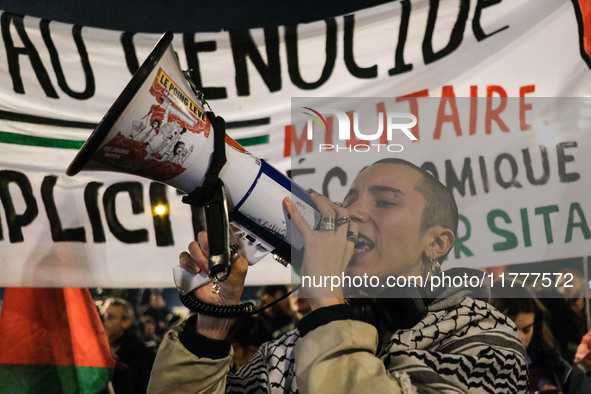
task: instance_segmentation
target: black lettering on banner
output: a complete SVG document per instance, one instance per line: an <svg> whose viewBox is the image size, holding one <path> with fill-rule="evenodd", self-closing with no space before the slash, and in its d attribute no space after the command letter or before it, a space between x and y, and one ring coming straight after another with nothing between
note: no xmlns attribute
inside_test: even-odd
<svg viewBox="0 0 591 394"><path fill-rule="evenodd" d="M422 46L423 55L425 64L429 64L442 58L448 55L459 47L463 38L464 31L469 12L469 0L460 0L460 4L457 19L453 27L450 35L450 39L446 46L437 52L434 52L433 47L433 39L435 24L437 17L437 13L439 5L439 0L430 0L430 4L425 34Z"/></svg>
<svg viewBox="0 0 591 394"><path fill-rule="evenodd" d="M183 36L183 43L186 57L191 79L196 86L209 100L216 99L223 99L228 97L227 92L225 87L204 87L202 81L198 56L198 52L212 52L216 51L216 41L211 41L195 42L193 33L185 33Z"/></svg>
<svg viewBox="0 0 591 394"><path fill-rule="evenodd" d="M58 95L50 80L49 76L36 49L25 31L22 16L15 15L4 12L0 17L1 30L6 52L9 71L12 79L13 88L16 93L25 94L22 78L21 79L20 70L19 56L28 56L34 71L41 86L48 97L54 98L58 98ZM10 31L10 26L12 22L24 46L22 47L15 47Z"/></svg>
<svg viewBox="0 0 591 394"><path fill-rule="evenodd" d="M122 242L131 244L134 243L142 243L148 241L148 233L146 229L130 230L123 227L116 215L115 199L117 195L122 192L127 192L130 197L133 214L139 214L144 212L143 197L143 188L141 183L137 182L121 182L112 185L107 188L103 196L103 202L107 223L110 230L115 237Z"/></svg>
<svg viewBox="0 0 591 394"><path fill-rule="evenodd" d="M568 173L566 171L566 163L574 161L574 156L565 154L565 149L570 148L575 148L578 146L576 141L569 141L565 142L557 143L558 170L560 181L563 183L573 182L578 180L580 178L580 174L576 172Z"/></svg>
<svg viewBox="0 0 591 394"><path fill-rule="evenodd" d="M377 65L374 64L373 66L364 68L357 65L354 56L354 24L355 22L354 15L348 15L344 17L344 61L347 68L352 75L358 78L377 78Z"/></svg>
<svg viewBox="0 0 591 394"><path fill-rule="evenodd" d="M326 27L326 60L321 75L317 81L313 82L307 82L302 79L299 67L297 25L285 26L285 39L287 54L287 62L288 70L292 83L297 87L304 90L313 90L323 85L329 78L334 68L336 62L337 44L337 26L334 18L325 19Z"/></svg>
<svg viewBox="0 0 591 394"><path fill-rule="evenodd" d="M452 193L453 189L457 189L459 193L462 197L466 195L466 181L468 181L470 189L470 195L475 195L476 193L472 170L471 165L471 159L467 157L464 159L464 163L461 175L461 179L458 179L450 159L445 161L446 175L446 184Z"/></svg>
<svg viewBox="0 0 591 394"><path fill-rule="evenodd" d="M120 39L124 53L127 67L131 74L133 74L140 68L139 63L133 42L133 36L136 34L132 32L122 32Z"/></svg>
<svg viewBox="0 0 591 394"><path fill-rule="evenodd" d="M40 24L40 28L42 36L50 55L51 62L55 72L59 86L68 96L80 100L84 100L93 97L95 93L95 82L93 72L89 60L88 54L81 35L81 26L74 25L72 28L72 34L77 48L85 78L86 83L85 90L81 92L75 92L67 84L63 70L59 59L59 55L50 35L49 26L50 21L42 20Z"/></svg>
<svg viewBox="0 0 591 394"><path fill-rule="evenodd" d="M549 179L550 173L548 155L547 150L545 146L539 146L542 161L543 173L539 178L535 178L533 172L532 164L531 155L528 148L522 150L526 172L527 178L530 184L535 185L543 185L547 183Z"/></svg>
<svg viewBox="0 0 591 394"><path fill-rule="evenodd" d="M495 159L494 166L496 180L499 185L505 189L512 187L521 188L522 186L517 180L518 171L518 167L516 161L512 155L505 153L501 154ZM511 179L508 181L503 180L500 170L501 164L505 160L509 163L511 170Z"/></svg>
<svg viewBox="0 0 591 394"><path fill-rule="evenodd" d="M404 63L404 48L406 43L408 32L411 9L411 4L409 0L401 0L400 3L402 10L400 21L399 31L397 44L395 54L395 67L391 69L387 72L391 76L410 71L413 69L413 65Z"/></svg>
<svg viewBox="0 0 591 394"><path fill-rule="evenodd" d="M294 177L302 175L310 175L315 173L316 172L316 168L297 168L295 169L288 169L286 172L287 177L291 179Z"/></svg>
<svg viewBox="0 0 591 394"><path fill-rule="evenodd" d="M489 192L489 187L488 172L487 172L485 160L483 156L479 156L479 163L480 171L483 187L484 192L487 193Z"/></svg>
<svg viewBox="0 0 591 394"><path fill-rule="evenodd" d="M149 193L152 210L152 214L155 232L156 242L157 246L169 246L174 245L174 242L172 228L170 220L170 205L166 194L167 186L161 183L155 182L150 183ZM153 207L161 206L166 207L166 211L162 213L157 213Z"/></svg>
<svg viewBox="0 0 591 394"><path fill-rule="evenodd" d="M102 243L106 242L106 238L98 204L98 194L99 188L103 186L103 183L97 182L89 182L85 188L84 193L84 199L86 208L90 222L93 235L93 241L96 243Z"/></svg>
<svg viewBox="0 0 591 394"><path fill-rule="evenodd" d="M479 42L487 38L508 28L510 26L506 25L496 30L491 33L487 34L484 31L481 25L480 21L482 10L487 7L500 3L503 0L477 0L476 6L472 22L472 29L475 37Z"/></svg>
<svg viewBox="0 0 591 394"><path fill-rule="evenodd" d="M439 180L438 172L436 166L431 162L425 162L421 165L421 169L422 169L430 173L435 179Z"/></svg>
<svg viewBox="0 0 591 394"><path fill-rule="evenodd" d="M322 194L330 198L329 193L328 187L333 178L337 178L340 182L341 187L347 185L347 174L342 168L338 167L334 167L330 170L329 170L323 182L322 189Z"/></svg>
<svg viewBox="0 0 591 394"><path fill-rule="evenodd" d="M86 242L85 231L83 227L64 229L61 222L53 194L53 191L57 180L57 176L50 175L44 177L41 187L41 195L42 199L50 226L51 235L54 242L63 242L67 241L82 242Z"/></svg>
<svg viewBox="0 0 591 394"><path fill-rule="evenodd" d="M235 79L238 96L246 96L250 95L250 88L247 64L247 57L251 59L252 63L262 77L270 92L274 92L280 90L282 85L281 76L281 69L279 51L279 33L277 27L269 27L264 29L267 64L265 64L249 31L238 31L230 32L230 40L233 56L236 74Z"/></svg>
<svg viewBox="0 0 591 394"><path fill-rule="evenodd" d="M24 173L8 170L4 170L0 172L0 200L3 205L8 229L9 239L11 243L16 243L24 241L22 230L23 227L29 224L35 219L38 214L38 207L32 192L32 188L30 182ZM9 183L14 183L20 189L26 206L25 211L21 214L17 214L10 194ZM2 228L0 225L0 240L3 240Z"/></svg>

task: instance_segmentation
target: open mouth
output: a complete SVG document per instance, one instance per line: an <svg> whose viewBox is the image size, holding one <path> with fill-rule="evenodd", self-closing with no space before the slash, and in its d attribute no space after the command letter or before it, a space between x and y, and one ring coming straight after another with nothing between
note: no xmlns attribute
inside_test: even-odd
<svg viewBox="0 0 591 394"><path fill-rule="evenodd" d="M368 238L364 235L360 233L359 233L356 240L354 248L355 248L355 251L360 253L362 252L366 252L372 250L374 247L374 243Z"/></svg>

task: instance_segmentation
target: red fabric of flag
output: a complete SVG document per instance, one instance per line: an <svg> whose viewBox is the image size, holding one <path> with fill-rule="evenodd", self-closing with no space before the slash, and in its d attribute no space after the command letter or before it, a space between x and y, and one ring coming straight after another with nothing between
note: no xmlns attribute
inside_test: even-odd
<svg viewBox="0 0 591 394"><path fill-rule="evenodd" d="M0 392L23 393L41 392L80 393L102 392L106 388L115 364L111 355L107 337L95 304L88 290L84 288L6 288L0 318Z"/></svg>

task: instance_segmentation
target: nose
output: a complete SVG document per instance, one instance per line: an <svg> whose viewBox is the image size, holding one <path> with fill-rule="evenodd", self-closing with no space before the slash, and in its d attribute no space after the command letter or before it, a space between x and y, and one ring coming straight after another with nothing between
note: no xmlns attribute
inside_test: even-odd
<svg viewBox="0 0 591 394"><path fill-rule="evenodd" d="M368 219L367 205L366 205L361 197L357 199L347 207L351 220L359 223L367 221Z"/></svg>

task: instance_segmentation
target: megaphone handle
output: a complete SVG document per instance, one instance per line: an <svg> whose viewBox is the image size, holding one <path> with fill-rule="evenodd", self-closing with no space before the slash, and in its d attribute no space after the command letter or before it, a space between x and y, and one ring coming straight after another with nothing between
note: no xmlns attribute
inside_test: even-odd
<svg viewBox="0 0 591 394"><path fill-rule="evenodd" d="M216 282L221 282L227 278L231 270L229 237L230 239L229 222L227 204L225 196L223 183L219 181L215 195L204 205L204 212L208 237L209 253L209 277Z"/></svg>
<svg viewBox="0 0 591 394"><path fill-rule="evenodd" d="M198 288L212 281L211 279L206 273L202 272L198 274L192 274L185 270L179 266L174 266L173 269L173 277L177 288L180 294L183 295L187 294L193 290Z"/></svg>

